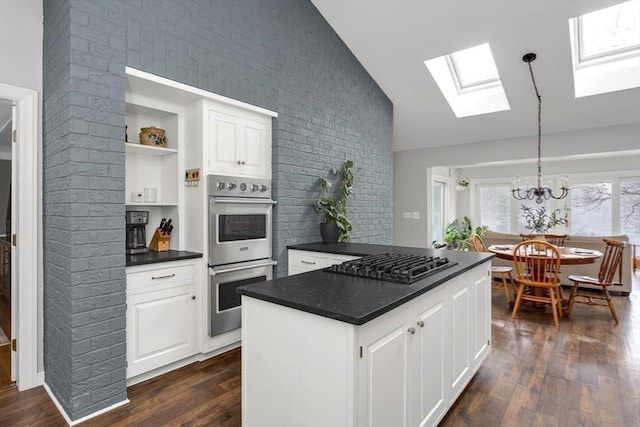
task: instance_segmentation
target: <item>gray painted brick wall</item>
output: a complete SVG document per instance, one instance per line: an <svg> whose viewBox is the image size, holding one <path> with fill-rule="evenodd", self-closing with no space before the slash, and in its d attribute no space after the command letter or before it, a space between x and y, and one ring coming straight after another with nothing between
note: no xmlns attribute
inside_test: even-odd
<svg viewBox="0 0 640 427"><path fill-rule="evenodd" d="M273 123L273 194L279 203L274 209L274 255L278 261L276 276L285 275L287 270L286 245L320 241L319 224L324 219L311 208L318 195L317 179L347 159L353 159L362 170L355 179L355 194L348 204L354 228L351 239L357 242L387 244L392 243L392 104L312 4L309 0L175 1L139 0L126 2L127 32L127 65L177 81L278 112L279 116Z"/></svg>
<svg viewBox="0 0 640 427"><path fill-rule="evenodd" d="M392 242L392 104L310 2L306 0L48 0L44 2L44 163L45 361L46 381L73 420L126 399L125 362L124 170L124 64L142 70L278 112L273 129L273 187L278 204L274 211L274 255L279 262L276 275L287 274L286 245L319 241L319 224L323 218L310 206L318 195L317 179L349 158L362 168L355 181L355 193L348 208L354 224L353 241L385 244Z"/></svg>
<svg viewBox="0 0 640 427"><path fill-rule="evenodd" d="M124 5L118 1L55 0L44 2L43 162L44 272L44 355L46 382L69 416L77 419L126 399L124 212L124 147L122 143L124 116L124 21Z"/></svg>

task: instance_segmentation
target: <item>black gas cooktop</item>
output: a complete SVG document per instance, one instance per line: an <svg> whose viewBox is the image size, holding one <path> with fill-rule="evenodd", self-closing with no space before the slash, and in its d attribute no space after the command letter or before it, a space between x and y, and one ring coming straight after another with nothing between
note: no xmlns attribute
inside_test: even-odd
<svg viewBox="0 0 640 427"><path fill-rule="evenodd" d="M451 261L447 258L438 257L396 253L384 253L382 254L372 255L339 264L335 264L324 269L325 271L354 276L377 279L396 283L411 284L426 277L458 264L457 262Z"/></svg>

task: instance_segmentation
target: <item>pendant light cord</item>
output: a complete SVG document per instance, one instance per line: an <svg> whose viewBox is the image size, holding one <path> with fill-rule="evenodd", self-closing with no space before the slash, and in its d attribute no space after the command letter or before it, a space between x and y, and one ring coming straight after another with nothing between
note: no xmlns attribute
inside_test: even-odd
<svg viewBox="0 0 640 427"><path fill-rule="evenodd" d="M541 101L541 97L539 93L533 72L531 62L529 60L528 64L531 77L534 88L538 101L538 131L537 150L538 160L537 164L538 172L538 188L542 187L541 186Z"/></svg>

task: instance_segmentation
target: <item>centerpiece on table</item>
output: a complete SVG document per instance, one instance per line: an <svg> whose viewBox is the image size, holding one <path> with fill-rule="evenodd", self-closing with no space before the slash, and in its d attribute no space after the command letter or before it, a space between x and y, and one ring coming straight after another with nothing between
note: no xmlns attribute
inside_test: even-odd
<svg viewBox="0 0 640 427"><path fill-rule="evenodd" d="M331 170L332 175L340 177L340 185L337 197L334 199L331 193L332 183L323 177L319 177L319 182L321 189L320 196L318 200L314 202L314 208L325 216L325 222L320 224L322 240L327 243L344 242L350 241L349 233L352 231L352 224L349 219L347 213L347 202L348 198L353 192L354 174L354 162L347 159L339 170L335 168ZM361 168L357 167L355 172L359 172Z"/></svg>
<svg viewBox="0 0 640 427"><path fill-rule="evenodd" d="M564 225L568 224L568 220L566 212L563 217L559 208L547 213L546 207L543 206L536 209L521 204L521 209L523 212L523 217L526 223L525 228L526 229L537 235L536 240L545 240L544 235L557 225Z"/></svg>

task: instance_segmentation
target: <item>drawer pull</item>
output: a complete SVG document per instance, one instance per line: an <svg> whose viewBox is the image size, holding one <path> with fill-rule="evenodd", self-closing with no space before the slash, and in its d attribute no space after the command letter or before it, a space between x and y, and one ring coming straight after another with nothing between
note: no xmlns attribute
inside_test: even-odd
<svg viewBox="0 0 640 427"><path fill-rule="evenodd" d="M301 260L301 263L311 265L316 265L316 262L310 261Z"/></svg>
<svg viewBox="0 0 640 427"><path fill-rule="evenodd" d="M171 274L162 276L155 276L150 279L155 280L156 280L160 279L169 278L175 277L175 273Z"/></svg>

